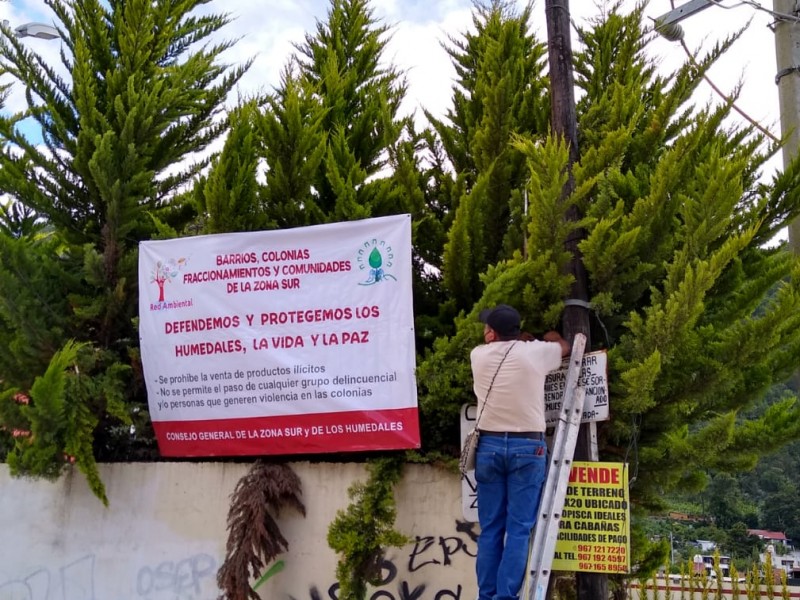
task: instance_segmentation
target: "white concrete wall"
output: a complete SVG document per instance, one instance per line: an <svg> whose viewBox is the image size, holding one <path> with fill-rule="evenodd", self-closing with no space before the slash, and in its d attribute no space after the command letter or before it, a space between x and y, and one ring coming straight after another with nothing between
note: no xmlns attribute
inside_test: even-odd
<svg viewBox="0 0 800 600"><path fill-rule="evenodd" d="M101 472L111 505L107 509L91 494L81 473L75 470L54 483L10 478L6 465L0 465L0 600L214 600L219 596L215 575L225 556L226 526L229 498L239 478L246 473L250 465L238 464L155 463L102 465ZM390 549L383 569L384 583L367 596L374 600L472 600L476 595L474 568L478 524L465 522L461 510L461 487L458 476L429 466L408 465L398 491L398 520L395 527L413 540L403 549ZM289 544L289 551L280 557L286 567L258 588L262 599L324 600L337 598L335 574L336 557L326 543L327 530L337 511L348 505L347 489L353 481L367 479L362 465L293 463L292 467L302 480L306 518L288 509L279 516L278 523Z"/></svg>

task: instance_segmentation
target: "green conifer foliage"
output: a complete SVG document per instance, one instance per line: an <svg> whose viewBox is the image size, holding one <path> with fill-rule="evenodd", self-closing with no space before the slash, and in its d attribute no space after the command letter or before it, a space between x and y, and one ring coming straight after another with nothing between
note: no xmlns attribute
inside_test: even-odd
<svg viewBox="0 0 800 600"><path fill-rule="evenodd" d="M403 458L401 454L393 457L373 459L368 465L369 478L367 482L354 482L347 491L352 502L346 509L337 511L336 517L329 527L327 537L328 544L339 556L336 573L340 588L338 597L344 600L363 600L367 597L368 585L376 586L381 583L383 560L388 547L401 548L410 541L406 536L394 529L396 514L396 504L394 496L394 488L401 478L403 471Z"/></svg>
<svg viewBox="0 0 800 600"><path fill-rule="evenodd" d="M795 164L777 177L772 190L755 179L766 158L759 150L763 140L751 130L733 127L724 122L731 105L684 109L698 83L713 61L736 40L736 34L693 63L688 63L670 78L655 77L653 65L641 54L648 37L641 32L641 8L626 16L614 14L581 37L586 43L578 61L581 85L586 87L581 123L583 160L575 172L579 187L593 180L592 194L581 205L590 223L588 235L581 248L591 280L592 300L609 333L613 420L604 428L607 457L638 461L639 476L635 488L639 501L657 505L664 492L675 488L689 489L704 484L704 469L734 470L752 468L758 456L798 436L796 401L777 403L760 419L744 421L736 415L763 395L769 386L784 379L798 361L796 259L783 249L764 249L763 244L798 211ZM608 62L610 48L618 49L619 60ZM638 457L629 453L634 441L639 445Z"/></svg>
<svg viewBox="0 0 800 600"><path fill-rule="evenodd" d="M264 210L279 228L285 228L326 222L326 215L318 200L314 185L327 151L327 133L323 126L325 111L320 103L315 99L312 84L300 80L288 66L284 71L281 85L277 92L267 98L266 108L258 122L261 135L264 160L268 166L262 204Z"/></svg>
<svg viewBox="0 0 800 600"><path fill-rule="evenodd" d="M376 197L366 181L384 168L389 160L388 149L396 144L407 121L396 117L407 87L404 77L393 67L381 65L388 27L377 22L367 0L332 0L326 21L318 21L315 35L306 34L305 43L297 46L300 81L309 84L309 89L318 99L322 113L320 125L327 136L326 152L315 181L316 204L328 220L347 220L403 212L405 206L393 206L387 211L381 196Z"/></svg>
<svg viewBox="0 0 800 600"><path fill-rule="evenodd" d="M490 3L476 3L473 22L476 32L464 34L463 39L452 39L448 51L453 60L458 76L451 109L443 121L428 115L458 178L465 182L460 197L453 201L456 211L444 254L444 284L456 300L458 308L467 309L480 297L483 289L479 276L489 265L510 257L514 250L521 250L523 245L524 202L522 190L528 174L523 157L509 142L515 134L545 135L549 105L544 67L545 47L528 31L533 7L529 4L518 14L508 1L494 0Z"/></svg>
<svg viewBox="0 0 800 600"><path fill-rule="evenodd" d="M0 35L0 61L16 85L25 87L28 109L20 115L0 120L0 135L7 143L0 157L0 189L44 226L38 231L16 219L14 226L24 228L18 238L8 230L0 234L0 337L20 350L0 361L0 386L30 392L32 411L42 412L44 394L33 394L34 380L45 373L74 339L80 374L66 389L63 427L74 433L47 442L66 445L57 452L39 447L45 435L20 450L15 463L22 475L49 472L40 462L52 456L57 470L62 453L73 454L82 469L94 449L102 458L136 457L127 423L137 418L139 434L147 417L136 341L137 243L171 228L179 231L190 215L175 194L203 168L209 159L195 159L228 125L215 119L227 95L249 65L233 68L219 64L219 56L231 43L198 45L228 22L225 16L195 13L206 1L94 0L46 0L60 35L62 65L49 65L4 26ZM15 122L27 115L40 127L43 147L26 138ZM92 488L103 499L102 485L91 476ZM138 451L150 451L146 442Z"/></svg>
<svg viewBox="0 0 800 600"><path fill-rule="evenodd" d="M443 301L438 275L429 266L439 267L447 225L452 219L449 212L449 179L441 177L441 170L425 168L421 149L433 140L415 130L411 119L397 116L406 92L406 78L387 62L384 53L389 29L376 20L366 0L332 0L326 20L317 23L315 34L308 34L285 69L278 89L267 97L260 125L266 181L261 193L263 209L279 228L396 214L406 212L412 215L415 309L425 335L420 345L430 344L433 338L445 328L437 317ZM427 182L436 177L443 183L431 189Z"/></svg>
<svg viewBox="0 0 800 600"><path fill-rule="evenodd" d="M82 376L81 367L94 367L91 363L95 358L92 352L85 352L88 344L78 344L70 340L54 354L45 372L36 378L27 394L13 388L0 392L0 416L3 422L13 426L15 443L6 457L12 475L36 476L55 480L68 464L75 464L86 476L89 487L104 504L108 504L104 486L100 478L93 450L93 431L98 426L99 398L104 404L102 412L111 414L124 422L128 420L124 404L124 388L118 373L109 372L99 378ZM116 370L123 370L125 366L117 365Z"/></svg>
<svg viewBox="0 0 800 600"><path fill-rule="evenodd" d="M590 280L594 346L609 349L610 422L599 424L601 459L628 461L635 475L631 494L640 507L656 508L667 491L701 489L707 470L735 471L754 467L757 457L800 436L800 408L795 397L782 398L759 417L743 419L741 413L760 399L772 384L785 380L800 360L798 259L783 247L764 245L800 211L799 162L765 183L758 177L771 151L753 128L730 125L731 103L697 107L692 104L693 94L710 65L737 40L737 33L667 76L657 75L654 61L643 52L653 37L643 29L643 6L623 15L617 6L580 33L581 44L575 55L581 161L573 166L575 192L564 201L560 197L569 161L564 143L535 134L514 136L512 145L526 159L530 220L527 230L527 258L521 251L481 271L482 295L456 323L456 334L438 341L418 367L424 443L438 449L457 444L458 406L472 400L468 351L481 340L477 309L503 301L519 306L526 329L535 333L557 325L570 279L564 274L564 242L577 226L587 233L580 247ZM467 213L477 223L481 214L476 206L468 213L462 202L449 239L463 255L475 250ZM564 223L563 214L573 204L585 216L578 224ZM444 268L462 270L443 277L459 277L468 270L453 261Z"/></svg>
<svg viewBox="0 0 800 600"><path fill-rule="evenodd" d="M257 177L259 146L256 130L260 114L252 101L235 108L229 116L230 129L222 151L212 162L209 174L195 185L194 192L198 199L199 213L206 216L204 233L217 233L241 231L254 231L270 228L270 223L260 204Z"/></svg>

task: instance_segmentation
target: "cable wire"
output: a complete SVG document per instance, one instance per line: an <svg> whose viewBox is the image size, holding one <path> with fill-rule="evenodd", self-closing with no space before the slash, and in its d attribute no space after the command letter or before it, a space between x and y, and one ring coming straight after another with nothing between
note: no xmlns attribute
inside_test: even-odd
<svg viewBox="0 0 800 600"><path fill-rule="evenodd" d="M748 5L757 10L759 10L769 14L779 20L783 20L792 21L796 23L800 22L800 15L784 13L772 10L764 7L754 0L740 0L740 4ZM718 0L709 0L718 6Z"/></svg>
<svg viewBox="0 0 800 600"><path fill-rule="evenodd" d="M753 118L737 105L729 94L724 93L710 78L706 73L702 77L715 93L727 102L742 117L773 142L778 144L782 141L777 137L763 125ZM718 0L708 0L713 4L721 8L731 9L743 4L755 5L764 10L758 3L750 0L741 0L738 6L722 6ZM680 39L680 44L691 63L696 67L699 67L693 55L684 40ZM675 5L674 0L670 0L670 5L674 11ZM792 19L797 21L798 17L792 17Z"/></svg>

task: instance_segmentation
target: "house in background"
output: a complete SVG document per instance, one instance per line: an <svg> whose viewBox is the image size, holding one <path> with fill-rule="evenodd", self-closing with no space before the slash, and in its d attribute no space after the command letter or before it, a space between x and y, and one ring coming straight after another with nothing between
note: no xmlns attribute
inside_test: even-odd
<svg viewBox="0 0 800 600"><path fill-rule="evenodd" d="M715 559L715 555L702 555L698 554L693 557L693 569L696 575L705 572L708 577L716 578ZM719 555L719 568L722 574L724 580L730 578L731 557Z"/></svg>
<svg viewBox="0 0 800 600"><path fill-rule="evenodd" d="M773 568L776 581L780 579L784 571L786 574L787 578L794 579L800 577L800 552L792 550L786 554L778 555L775 550L775 545L769 544L766 548L765 553L760 555L760 559L762 563L766 562L766 555L771 553L771 561Z"/></svg>
<svg viewBox="0 0 800 600"><path fill-rule="evenodd" d="M717 546L716 542L709 540L701 540L697 539L699 540L695 540L695 544L699 547L700 551L705 554L712 553L716 550Z"/></svg>
<svg viewBox="0 0 800 600"><path fill-rule="evenodd" d="M747 529L748 535L756 536L763 541L766 545L772 544L773 546L780 544L787 547L789 550L793 550L791 540L787 539L785 533L773 531L757 529Z"/></svg>
<svg viewBox="0 0 800 600"><path fill-rule="evenodd" d="M788 579L796 579L800 578L800 551L795 550L792 541L786 537L784 533L772 531L755 529L747 529L748 534L756 536L765 543L765 552L759 555L760 560L763 565L766 561L767 554L771 554L771 561L775 572L774 577L778 581L783 571ZM784 553L779 554L777 550L781 550Z"/></svg>

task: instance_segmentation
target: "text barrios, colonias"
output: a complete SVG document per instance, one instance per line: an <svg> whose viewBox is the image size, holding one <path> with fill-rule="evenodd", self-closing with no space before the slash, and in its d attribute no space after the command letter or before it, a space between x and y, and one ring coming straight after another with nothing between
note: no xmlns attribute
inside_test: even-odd
<svg viewBox="0 0 800 600"><path fill-rule="evenodd" d="M295 249L267 250L260 253L260 260L263 262L269 262L307 260L310 258L310 251L306 248L299 248ZM253 251L250 252L221 254L216 256L216 262L217 266L255 263L259 262L259 255Z"/></svg>

